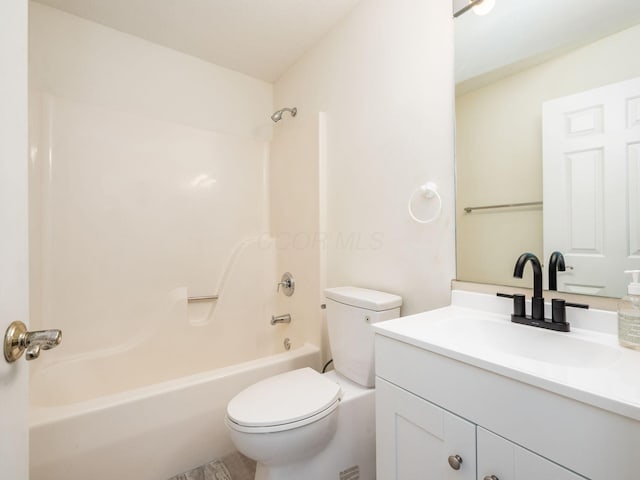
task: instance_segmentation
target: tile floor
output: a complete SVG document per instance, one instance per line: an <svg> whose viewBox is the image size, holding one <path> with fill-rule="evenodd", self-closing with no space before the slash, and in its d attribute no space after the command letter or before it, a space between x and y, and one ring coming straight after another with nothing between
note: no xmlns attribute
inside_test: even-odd
<svg viewBox="0 0 640 480"><path fill-rule="evenodd" d="M216 460L187 472L174 476L168 480L253 480L255 475L256 465L254 461L244 456L237 451L218 460Z"/></svg>

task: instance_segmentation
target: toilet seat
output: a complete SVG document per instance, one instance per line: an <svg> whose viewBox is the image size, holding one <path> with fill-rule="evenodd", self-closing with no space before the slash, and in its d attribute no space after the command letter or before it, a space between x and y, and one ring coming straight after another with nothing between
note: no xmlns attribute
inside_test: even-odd
<svg viewBox="0 0 640 480"><path fill-rule="evenodd" d="M303 368L274 376L261 381L247 388L234 397L228 404L226 419L228 427L240 432L269 433L293 429L315 422L327 416L338 407L342 392L339 385L310 368Z"/></svg>

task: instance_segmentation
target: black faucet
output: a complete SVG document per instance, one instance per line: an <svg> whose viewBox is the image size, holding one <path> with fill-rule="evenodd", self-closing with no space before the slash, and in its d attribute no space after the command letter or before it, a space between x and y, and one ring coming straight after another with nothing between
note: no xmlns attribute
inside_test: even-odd
<svg viewBox="0 0 640 480"><path fill-rule="evenodd" d="M562 253L558 251L554 251L551 255L549 263L548 275L549 281L549 285L548 289L551 291L557 291L557 271L566 271L565 261Z"/></svg>
<svg viewBox="0 0 640 480"><path fill-rule="evenodd" d="M539 260L536 255L529 253L523 253L518 259L515 265L513 276L517 278L522 278L523 276L524 268L527 262L530 261L533 269L534 277L534 291L532 299L532 319L544 321L544 300L542 294L542 268Z"/></svg>
<svg viewBox="0 0 640 480"><path fill-rule="evenodd" d="M557 331L570 332L570 325L566 320L566 307L584 308L588 309L589 305L566 302L562 299L552 299L552 316L550 320L544 318L544 299L542 295L542 268L539 260L533 253L523 253L517 260L514 271L514 277L522 278L525 266L530 260L534 274L534 291L532 299L532 312L531 316L526 315L525 294L512 294L496 293L499 297L513 298L513 313L510 320L515 323L533 326ZM551 264L555 273L556 270L564 271L565 267L563 255L559 252L553 252L551 259Z"/></svg>

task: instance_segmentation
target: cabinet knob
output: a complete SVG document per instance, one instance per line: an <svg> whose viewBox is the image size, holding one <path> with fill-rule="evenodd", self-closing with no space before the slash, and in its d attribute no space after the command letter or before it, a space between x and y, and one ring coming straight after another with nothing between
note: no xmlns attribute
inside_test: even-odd
<svg viewBox="0 0 640 480"><path fill-rule="evenodd" d="M486 475L483 480L499 480L499 478L497 476L493 475Z"/></svg>
<svg viewBox="0 0 640 480"><path fill-rule="evenodd" d="M457 470L459 470L463 461L461 457L458 455L450 455L448 458L448 462L452 469Z"/></svg>

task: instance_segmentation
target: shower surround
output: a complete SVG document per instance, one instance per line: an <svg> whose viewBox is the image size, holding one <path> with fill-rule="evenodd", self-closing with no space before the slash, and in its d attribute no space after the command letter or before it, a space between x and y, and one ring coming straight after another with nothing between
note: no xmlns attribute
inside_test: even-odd
<svg viewBox="0 0 640 480"><path fill-rule="evenodd" d="M297 248L277 241L291 235L313 236L319 229L319 125L318 115L283 119L274 135L272 85L38 4L30 5L30 191L31 329L61 328L63 344L31 363L30 459L32 480L134 478L156 480L183 472L229 453L232 449L223 421L226 402L243 388L267 376L304 366L321 367L319 244ZM294 297L276 296L276 284L285 269L295 274L298 284ZM305 171L314 187L281 195L280 187ZM291 313L292 325L270 326L271 314ZM290 340L291 350L285 352L284 339ZM217 297L193 302L193 297Z"/></svg>

